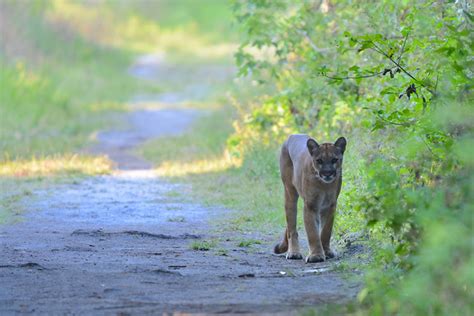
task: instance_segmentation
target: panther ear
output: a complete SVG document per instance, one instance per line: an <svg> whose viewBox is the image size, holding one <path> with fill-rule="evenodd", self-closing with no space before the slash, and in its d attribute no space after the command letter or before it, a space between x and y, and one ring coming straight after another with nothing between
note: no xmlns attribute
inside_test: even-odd
<svg viewBox="0 0 474 316"><path fill-rule="evenodd" d="M318 149L319 147L319 145L314 139L310 138L307 141L307 147L309 151L310 155L313 155L314 151Z"/></svg>
<svg viewBox="0 0 474 316"><path fill-rule="evenodd" d="M341 138L338 138L334 145L339 148L340 148L342 154L344 153L346 146L347 143L345 138L343 137L339 137Z"/></svg>

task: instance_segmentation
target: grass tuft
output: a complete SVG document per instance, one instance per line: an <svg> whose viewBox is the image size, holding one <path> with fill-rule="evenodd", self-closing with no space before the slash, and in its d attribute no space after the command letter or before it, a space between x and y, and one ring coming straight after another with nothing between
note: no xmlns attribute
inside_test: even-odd
<svg viewBox="0 0 474 316"><path fill-rule="evenodd" d="M190 246L192 250L201 251L209 251L210 249L215 247L217 243L214 241L194 241Z"/></svg>

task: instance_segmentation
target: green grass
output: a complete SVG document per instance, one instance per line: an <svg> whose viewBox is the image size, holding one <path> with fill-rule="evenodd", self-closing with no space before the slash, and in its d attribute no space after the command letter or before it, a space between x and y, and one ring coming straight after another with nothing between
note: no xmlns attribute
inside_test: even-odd
<svg viewBox="0 0 474 316"><path fill-rule="evenodd" d="M247 240L243 240L238 243L238 247L247 248L253 246L251 245L261 244L261 241L253 239L249 239Z"/></svg>
<svg viewBox="0 0 474 316"><path fill-rule="evenodd" d="M201 251L208 251L215 247L216 247L217 244L216 241L212 240L213 241L195 241L191 243L190 247L192 250Z"/></svg>
<svg viewBox="0 0 474 316"><path fill-rule="evenodd" d="M212 0L194 1L185 0L177 1L118 1L98 2L91 6L83 2L57 1L51 0L48 10L48 18L54 24L74 30L85 39L101 46L113 47L137 53L161 52L165 54L168 61L179 61L183 63L201 61L229 61L232 55L231 51L237 46L233 43L237 34L232 28L231 10L229 2Z"/></svg>
<svg viewBox="0 0 474 316"><path fill-rule="evenodd" d="M131 14L138 15L159 23L161 27L169 29L185 28L198 35L204 36L212 43L218 43L238 40L233 25L233 16L231 8L232 4L231 1L225 0L181 0L177 1L173 0L163 0L157 1L141 0L137 0L130 3L123 3L109 0L108 5L114 10L121 12L124 17Z"/></svg>
<svg viewBox="0 0 474 316"><path fill-rule="evenodd" d="M28 157L70 152L82 146L86 143L93 132L112 120L106 114L124 108L121 104L114 101L78 104L73 100L72 93L68 94L65 90L61 90L53 84L51 79L38 73L28 70L21 64L14 66L2 63L2 70L0 76L0 93L1 103L0 114L2 121L0 128L0 160Z"/></svg>

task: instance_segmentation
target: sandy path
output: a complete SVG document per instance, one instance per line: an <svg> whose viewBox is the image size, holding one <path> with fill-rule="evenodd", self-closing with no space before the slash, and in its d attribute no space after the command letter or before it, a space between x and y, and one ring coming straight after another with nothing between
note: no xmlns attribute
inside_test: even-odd
<svg viewBox="0 0 474 316"><path fill-rule="evenodd" d="M133 149L147 139L177 134L186 129L199 113L191 110L135 110L122 117L127 127L120 131L105 131L99 135L100 144L93 151L108 154L116 161L120 170L111 175L93 177L80 182L36 193L23 222L0 228L0 314L35 313L46 314L160 314L165 312L220 313L273 313L292 314L302 308L352 299L359 288L358 283L346 280L343 274L333 271L336 264L342 260L350 260L359 249L355 246L346 250L341 259L310 265L300 261L290 261L272 254L273 236L264 233L241 233L225 231L225 224L215 225L216 218L221 223L232 217L232 212L219 208L204 207L198 204L179 200L174 192L185 192L186 186L168 183L152 174L149 163L133 154ZM134 74L150 79L160 71L154 66L143 63ZM191 250L191 243L212 240L217 244L208 251ZM250 238L262 240L262 244L249 247L238 247L239 241ZM161 97L180 99L180 94L166 94Z"/></svg>

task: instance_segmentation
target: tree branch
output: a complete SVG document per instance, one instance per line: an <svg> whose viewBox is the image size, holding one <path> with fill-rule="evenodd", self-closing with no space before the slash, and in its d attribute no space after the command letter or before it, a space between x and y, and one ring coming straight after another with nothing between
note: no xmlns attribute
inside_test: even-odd
<svg viewBox="0 0 474 316"><path fill-rule="evenodd" d="M323 76L330 79L337 80L357 79L360 79L374 77L381 75L382 75L387 72L387 69L382 70L384 71L369 74L357 76L352 76L340 77L332 76L322 73L320 74ZM389 69L391 70L395 69L398 67L393 67Z"/></svg>
<svg viewBox="0 0 474 316"><path fill-rule="evenodd" d="M400 63L400 61L404 52L405 52L405 48L409 33L408 31L406 35L407 36L405 36L403 44L401 49L400 54L397 60L398 63Z"/></svg>
<svg viewBox="0 0 474 316"><path fill-rule="evenodd" d="M392 56L391 56L386 53L372 41L370 42L376 47L372 49L381 54L387 58L394 64L403 72L412 79L418 84L426 89L433 95L435 94L433 90L432 90L421 82L421 81L416 78L411 74L402 66L401 66L399 62L394 60Z"/></svg>
<svg viewBox="0 0 474 316"><path fill-rule="evenodd" d="M401 126L408 127L413 125L413 123L403 122L402 123L398 122L394 122L386 119L379 114L376 114L379 119L387 123L392 125L396 125Z"/></svg>

